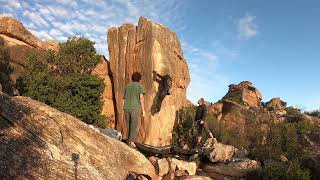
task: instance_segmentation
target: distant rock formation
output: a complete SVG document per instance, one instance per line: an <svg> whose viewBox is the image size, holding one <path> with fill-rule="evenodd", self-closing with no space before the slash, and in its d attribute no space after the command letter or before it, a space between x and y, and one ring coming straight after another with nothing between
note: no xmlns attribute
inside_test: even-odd
<svg viewBox="0 0 320 180"><path fill-rule="evenodd" d="M214 106L209 108L209 110L215 108L212 112L217 115L217 119L224 124L224 126L239 135L239 138L249 137L250 132L253 132L257 127L254 126L255 122L260 122L261 124L260 131L261 129L261 135L266 135L268 127L267 124L273 122L277 120L276 113L269 111L261 105L262 96L258 89L253 86L251 82L247 81L244 81L236 85L233 84L229 85L229 90L227 94L223 97L221 101Z"/></svg>
<svg viewBox="0 0 320 180"><path fill-rule="evenodd" d="M0 177L4 179L125 179L129 172L133 172L139 174L146 174L157 180L155 170L151 163L141 154L137 151L130 148L123 143L104 135L93 129L81 121L65 113L63 113L44 104L27 97L17 96L13 98L0 92Z"/></svg>
<svg viewBox="0 0 320 180"><path fill-rule="evenodd" d="M133 72L137 71L142 74L142 79L141 83L144 85L146 93L145 98L146 117L142 120L139 136L139 141L150 145L159 146L163 146L171 144L172 132L176 116L176 111L187 104L186 89L190 81L188 66L183 56L181 46L176 34L160 24L155 23L141 17L137 26L130 24L125 24L119 27L109 29L108 34L108 43L110 59L110 65L113 78L114 86L116 109L117 129L123 133L126 138L127 134L123 131L127 128L124 123L123 102L123 94L125 86L131 81L131 76Z"/></svg>
<svg viewBox="0 0 320 180"><path fill-rule="evenodd" d="M28 31L23 25L22 23L11 17L5 16L0 16L0 34L1 34L14 39L18 41L22 42L30 46L35 48L39 48L43 50L54 49L52 50L57 50L58 46L58 44L53 41L43 41L39 39Z"/></svg>
<svg viewBox="0 0 320 180"><path fill-rule="evenodd" d="M243 103L245 105L250 106L254 106L256 107L261 105L262 96L260 92L254 87L253 87L251 82L247 81L243 81L237 85L233 84L229 85L229 90L227 94L223 97L223 100L228 99L241 104Z"/></svg>
<svg viewBox="0 0 320 180"><path fill-rule="evenodd" d="M281 100L280 97L276 97L278 98L274 98L270 100L270 101L266 103L266 108L269 110L285 110L285 109L287 105L287 103Z"/></svg>

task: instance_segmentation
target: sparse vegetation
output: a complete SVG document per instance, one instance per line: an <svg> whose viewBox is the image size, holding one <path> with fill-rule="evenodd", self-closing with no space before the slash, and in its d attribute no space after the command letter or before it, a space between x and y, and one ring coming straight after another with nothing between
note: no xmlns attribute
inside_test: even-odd
<svg viewBox="0 0 320 180"><path fill-rule="evenodd" d="M287 121L290 122L299 122L303 121L303 116L300 109L292 107L288 107L285 109L287 113Z"/></svg>
<svg viewBox="0 0 320 180"><path fill-rule="evenodd" d="M186 144L190 148L194 148L196 143L196 139L197 131L194 120L196 108L196 106L188 106L190 107L185 107L177 111L176 115L177 113L177 118L176 118L178 122L175 126L173 132L173 144L182 147Z"/></svg>
<svg viewBox="0 0 320 180"><path fill-rule="evenodd" d="M11 81L9 75L13 72L13 68L10 64L10 54L9 49L4 46L4 40L1 36L0 38L0 85L2 85L2 90L7 93L11 95L13 95L13 91L11 85L12 87Z"/></svg>
<svg viewBox="0 0 320 180"><path fill-rule="evenodd" d="M307 111L303 112L306 114L310 116L319 117L320 119L320 108L319 110Z"/></svg>
<svg viewBox="0 0 320 180"><path fill-rule="evenodd" d="M97 54L92 41L81 37L71 37L68 41L61 43L59 52L49 51L43 55L33 54L27 58L28 64L24 75L18 81L19 92L24 96L28 96L45 103L62 111L68 113L77 117L88 124L92 124L99 127L106 127L105 121L106 117L100 115L102 103L100 98L102 94L104 87L103 81L98 76L90 74L90 70L99 62L100 58L99 54Z"/></svg>
<svg viewBox="0 0 320 180"><path fill-rule="evenodd" d="M218 141L226 144L230 144L239 148L244 146L249 152L250 158L255 159L262 163L262 170L254 172L249 175L249 179L256 179L257 177L261 179L311 179L310 170L302 166L302 161L305 156L308 155L308 145L306 144L302 145L302 136L305 134L311 135L317 133L319 133L320 129L302 120L303 116L299 110L294 108L287 108L288 118L288 122L280 123L276 123L269 119L270 117L260 111L257 115L246 115L247 118L252 118L254 119L247 121L251 123L246 125L248 133L244 136L239 137L239 134L232 130L228 129L220 122L218 122L214 115L209 113L206 121L211 130ZM196 107L192 106L193 107L184 108L179 111L180 116L178 116L180 124L174 129L174 140L178 145L182 146L187 143L190 148L195 141L196 130L193 125L194 112ZM285 156L288 160L287 162L281 161L281 156Z"/></svg>

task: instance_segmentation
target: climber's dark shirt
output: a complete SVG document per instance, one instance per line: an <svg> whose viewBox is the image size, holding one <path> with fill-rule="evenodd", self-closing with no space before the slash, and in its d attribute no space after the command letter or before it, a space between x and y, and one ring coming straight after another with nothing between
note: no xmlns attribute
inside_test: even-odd
<svg viewBox="0 0 320 180"><path fill-rule="evenodd" d="M195 121L203 120L204 122L205 117L206 119L207 113L207 109L206 105L202 104L203 105L199 105L196 110Z"/></svg>

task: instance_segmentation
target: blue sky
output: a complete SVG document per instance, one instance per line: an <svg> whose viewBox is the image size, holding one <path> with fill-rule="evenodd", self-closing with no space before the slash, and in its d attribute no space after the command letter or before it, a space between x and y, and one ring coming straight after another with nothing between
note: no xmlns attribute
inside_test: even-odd
<svg viewBox="0 0 320 180"><path fill-rule="evenodd" d="M111 27L120 25L126 22L136 23L139 17L143 16L165 25L177 33L183 47L184 55L188 62L190 70L191 80L187 93L189 99L195 102L199 97L203 97L210 101L215 102L225 95L229 84L249 80L263 93L263 101L267 101L274 97L280 97L290 105L306 109L320 109L320 85L319 81L320 73L320 34L320 1L314 0L271 0L267 1L263 0L199 0L195 1L187 0L110 0L106 1L100 0L83 1L77 0L33 1L1 0L0 14L12 16L19 20L33 33L42 39L53 39L59 41L66 40L68 36L79 35L85 36L96 42L96 47L101 54L108 56L106 30Z"/></svg>

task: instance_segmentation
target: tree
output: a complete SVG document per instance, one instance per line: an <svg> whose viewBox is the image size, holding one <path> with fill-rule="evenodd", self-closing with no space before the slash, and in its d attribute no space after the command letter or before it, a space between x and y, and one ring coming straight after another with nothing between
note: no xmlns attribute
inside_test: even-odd
<svg viewBox="0 0 320 180"><path fill-rule="evenodd" d="M82 37L73 37L64 42L59 44L60 46L59 52L48 51L42 56L38 54L34 54L28 57L28 65L24 76L19 81L19 89L21 94L28 96L45 103L62 111L70 114L79 118L86 123L101 127L105 127L105 117L100 115L102 104L101 98L104 88L104 84L102 79L95 75L90 74L91 69L97 65L100 60L100 56L96 51L94 47L94 42L91 41Z"/></svg>
<svg viewBox="0 0 320 180"><path fill-rule="evenodd" d="M94 47L94 42L91 41L83 37L71 37L73 38L69 38L66 42L58 44L60 45L60 49L53 63L54 63L61 72L61 73L66 74L74 73L89 72L100 60L100 56L96 51Z"/></svg>

